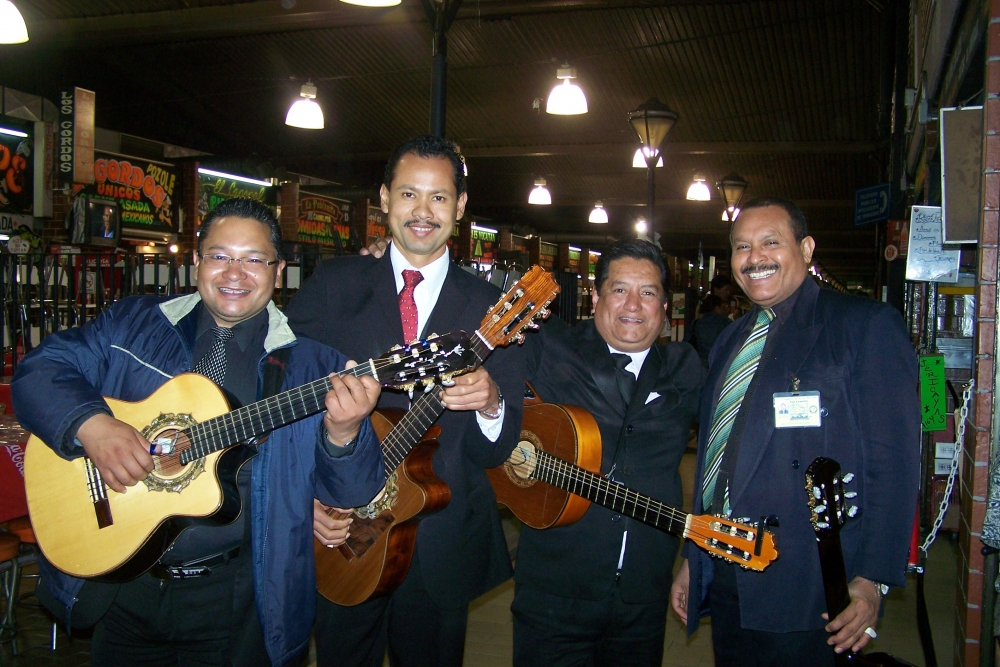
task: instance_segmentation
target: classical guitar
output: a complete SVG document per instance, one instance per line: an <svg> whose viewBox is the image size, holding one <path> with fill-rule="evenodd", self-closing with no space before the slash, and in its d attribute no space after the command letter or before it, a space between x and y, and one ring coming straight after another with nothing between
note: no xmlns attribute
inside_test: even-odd
<svg viewBox="0 0 1000 667"><path fill-rule="evenodd" d="M437 447L434 433L425 434L444 409L439 397L442 389L437 385L417 398L405 414L375 413L373 423L382 440L385 469L391 472L383 492L367 507L354 509L349 540L337 549L331 549L315 541L317 587L320 594L336 604L350 606L393 591L405 577L412 559L419 519L447 506L451 490L433 473L432 458ZM538 328L534 320L548 316L546 307L560 290L551 274L535 265L488 312L472 337L472 350L479 361L484 361L495 347L523 341L525 328ZM395 418L399 422L388 430ZM331 516L344 517L331 511Z"/></svg>
<svg viewBox="0 0 1000 667"><path fill-rule="evenodd" d="M135 403L105 398L115 417L139 430L150 442L160 445L163 454L154 456L155 468L144 481L122 494L109 489L88 457L64 460L34 435L29 440L23 464L30 517L38 543L47 559L57 568L74 576L117 582L135 578L157 562L183 528L199 523L217 525L231 522L239 515L241 503L235 480L239 468L251 455L249 448L233 446L324 410L324 398L331 385L328 376L232 411L219 387L200 374L186 373L172 378L144 400ZM435 377L466 371L476 363L467 334L460 332L418 342L343 371L339 375L372 376L384 387L410 389L432 383Z"/></svg>
<svg viewBox="0 0 1000 667"><path fill-rule="evenodd" d="M829 619L835 618L851 603L839 534L846 521L857 514L857 507L847 507L847 501L857 496L856 492L846 491L844 485L854 480L854 474L842 474L839 462L823 457L818 457L810 465L805 473L807 501L810 509L810 518L817 540ZM846 651L839 654L834 653L836 667L855 665L862 667L914 667L909 663L901 661L888 654L879 652L864 654Z"/></svg>
<svg viewBox="0 0 1000 667"><path fill-rule="evenodd" d="M538 529L568 525L580 519L593 502L658 529L690 540L711 554L757 571L765 569L778 555L772 534L754 523L715 516L693 516L603 477L600 473L602 446L599 427L591 414L578 406L542 403L525 406L520 440L505 464L486 471L499 501L503 503L526 525Z"/></svg>

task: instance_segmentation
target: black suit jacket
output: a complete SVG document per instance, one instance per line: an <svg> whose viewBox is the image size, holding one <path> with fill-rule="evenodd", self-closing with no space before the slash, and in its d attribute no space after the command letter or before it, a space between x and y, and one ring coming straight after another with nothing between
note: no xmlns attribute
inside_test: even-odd
<svg viewBox="0 0 1000 667"><path fill-rule="evenodd" d="M436 423L441 426L440 447L432 460L435 473L449 486L452 495L449 506L419 523L416 552L425 584L437 604L448 607L463 605L511 577L511 566L497 510L496 498L483 469L502 464L516 443L521 420L524 377L521 352L516 347L495 349L485 365L506 399L503 432L495 444L483 435L473 412L446 411ZM294 296L287 313L293 330L331 345L357 362L381 355L393 346L404 342L396 288L388 251L382 259L362 255L325 260ZM462 329L471 335L500 296L499 289L451 264L438 299L423 334L442 334ZM409 407L406 394L383 390L377 407Z"/></svg>
<svg viewBox="0 0 1000 667"><path fill-rule="evenodd" d="M880 302L823 289L807 278L788 320L782 325L754 377L752 398L741 407L747 414L729 491L733 517L779 516L780 526L774 530L780 556L764 573L737 570L742 625L745 629L784 632L816 629L825 626L820 614L826 611L818 553L804 486L806 469L817 456L832 458L856 478L845 490L857 492L858 518L850 519L840 533L848 581L857 576L892 585L902 585L918 490L920 415L917 394L917 360L899 312ZM695 513L700 513L704 458L709 428L718 398L715 387L734 348L745 341L749 318L757 318L755 308L721 334L713 353L700 411L699 461L696 480ZM792 377L800 379L800 391L817 390L821 393L822 423L821 427L774 429L773 393L792 391ZM690 544L684 549L691 569L688 631L694 632L712 575L714 562Z"/></svg>
<svg viewBox="0 0 1000 667"><path fill-rule="evenodd" d="M622 597L626 602L646 603L667 598L679 539L598 505L591 505L580 522L543 531L523 527L518 548L516 582L560 596L597 600L606 596L615 579L624 531L629 531L620 582ZM691 423L696 412L705 370L693 347L683 342L652 346L643 367L658 359L661 366L651 390L659 395L641 407L629 423L613 479L630 488L679 508L683 500L678 466L689 440ZM545 324L539 335L526 343L529 379L545 402L582 406L595 417L602 435L602 473L609 473L626 411L615 376L619 372L592 319L571 328L557 320Z"/></svg>

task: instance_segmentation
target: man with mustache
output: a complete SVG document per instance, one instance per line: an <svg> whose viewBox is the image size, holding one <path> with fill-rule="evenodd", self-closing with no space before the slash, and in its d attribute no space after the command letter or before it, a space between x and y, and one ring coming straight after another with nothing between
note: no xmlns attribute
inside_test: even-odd
<svg viewBox="0 0 1000 667"><path fill-rule="evenodd" d="M320 598L315 629L318 665L381 665L387 648L392 665L461 665L469 602L509 578L512 571L494 495L484 469L502 464L516 444L521 422L524 379L520 351L515 347L495 349L483 368L455 379L455 385L443 392L446 410L436 423L443 428L433 463L434 473L451 488L451 501L443 510L420 521L413 558L405 581L394 593L351 607L342 607ZM499 289L458 268L449 258L447 243L466 206L464 161L453 142L438 137L418 136L402 144L390 158L381 190L381 205L392 232L392 241L385 255L336 258L323 263L303 285L289 306L292 329L329 344L335 342L345 354L364 354L433 333L477 330L484 315L500 296ZM342 543L350 529L349 520L335 521L317 506L314 524L317 539L331 547ZM383 391L377 407L409 407L408 396Z"/></svg>
<svg viewBox="0 0 1000 667"><path fill-rule="evenodd" d="M780 558L762 573L745 571L727 562L712 559L689 544L671 592L671 605L693 633L703 613L711 613L716 665L834 665L834 652L858 651L873 638L881 603L888 586L904 585L908 545L918 487L919 453L919 417L916 358L900 314L886 304L821 288L807 275L816 243L807 234L806 219L794 202L763 196L748 203L731 229L732 274L755 307L721 334L711 353L709 373L702 398L694 512L756 518L775 515L781 523L775 530ZM855 478L845 489L858 495L847 501L860 510L840 532L851 603L836 619L827 619L822 575L804 488L804 471L818 455L834 459ZM790 427L781 398L797 391L817 409L802 415L806 427Z"/></svg>

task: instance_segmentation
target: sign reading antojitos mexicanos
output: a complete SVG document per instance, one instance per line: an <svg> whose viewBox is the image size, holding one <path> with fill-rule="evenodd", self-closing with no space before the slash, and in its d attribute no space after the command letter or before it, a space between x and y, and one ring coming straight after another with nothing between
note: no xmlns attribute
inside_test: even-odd
<svg viewBox="0 0 1000 667"><path fill-rule="evenodd" d="M97 152L94 164L94 184L84 187L84 193L115 200L119 206L121 223L124 228L146 229L172 233L176 231L175 216L176 189L180 178L178 169L170 164Z"/></svg>
<svg viewBox="0 0 1000 667"><path fill-rule="evenodd" d="M345 248L349 244L351 235L350 224L350 213L351 205L349 201L319 196L304 192L300 194L298 212L298 241L335 245L334 235L339 236L341 243Z"/></svg>

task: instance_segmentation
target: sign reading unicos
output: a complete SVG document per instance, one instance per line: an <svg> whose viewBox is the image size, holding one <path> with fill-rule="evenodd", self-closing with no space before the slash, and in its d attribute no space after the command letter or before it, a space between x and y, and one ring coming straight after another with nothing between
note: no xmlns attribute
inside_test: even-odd
<svg viewBox="0 0 1000 667"><path fill-rule="evenodd" d="M335 245L334 235L339 237L341 245L345 247L349 244L351 235L350 224L350 211L351 205L348 201L319 196L308 193L301 193L299 198L298 217L298 241Z"/></svg>
<svg viewBox="0 0 1000 667"><path fill-rule="evenodd" d="M99 152L94 163L94 184L83 189L86 193L118 201L122 227L161 231L172 233L176 231L175 218L175 193L179 179L179 172L175 165Z"/></svg>

